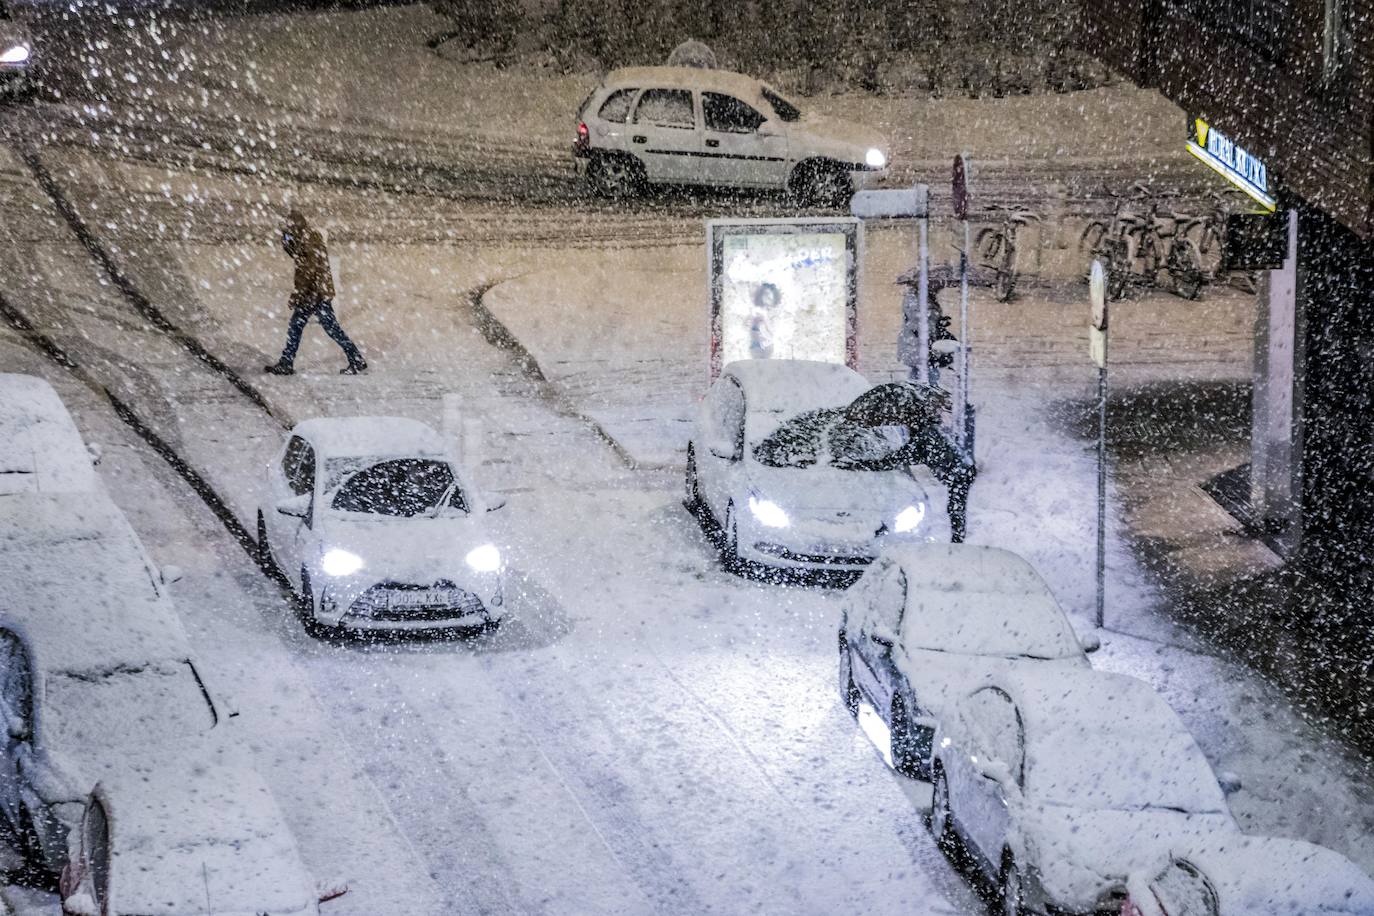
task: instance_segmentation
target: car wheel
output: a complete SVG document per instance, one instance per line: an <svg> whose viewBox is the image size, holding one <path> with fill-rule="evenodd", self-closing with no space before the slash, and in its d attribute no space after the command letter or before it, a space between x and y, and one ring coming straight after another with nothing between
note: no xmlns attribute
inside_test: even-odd
<svg viewBox="0 0 1374 916"><path fill-rule="evenodd" d="M911 778L921 778L927 775L921 744L915 727L911 722L905 701L899 696L893 700L890 718L890 741L893 766L900 773Z"/></svg>
<svg viewBox="0 0 1374 916"><path fill-rule="evenodd" d="M842 631L839 636L839 684L840 694L845 708L851 716L857 716L860 700L860 695L853 679L852 659L845 636Z"/></svg>
<svg viewBox="0 0 1374 916"><path fill-rule="evenodd" d="M723 565L726 571L737 575L741 574L742 563L738 551L738 536L734 505L731 501L727 506L721 533L721 549Z"/></svg>
<svg viewBox="0 0 1374 916"><path fill-rule="evenodd" d="M267 530L263 514L260 510L257 514L257 560L260 568L269 573L277 572L276 565L271 553Z"/></svg>
<svg viewBox="0 0 1374 916"><path fill-rule="evenodd" d="M632 157L620 155L601 155L594 158L588 169L588 176L592 188L599 196L609 199L623 199L635 196L642 186L642 178L636 162Z"/></svg>
<svg viewBox="0 0 1374 916"><path fill-rule="evenodd" d="M944 854L952 859L957 859L960 850L958 837L953 828L948 783L942 767L937 763L933 765L932 786L931 831L939 847Z"/></svg>
<svg viewBox="0 0 1374 916"><path fill-rule="evenodd" d="M686 506L693 514L697 513L701 504L695 459L694 447L689 443L687 451L685 478L685 494Z"/></svg>
<svg viewBox="0 0 1374 916"><path fill-rule="evenodd" d="M842 207L852 195L852 184L848 175L836 165L814 162L798 166L793 179L793 196L802 207Z"/></svg>
<svg viewBox="0 0 1374 916"><path fill-rule="evenodd" d="M1002 916L1024 916L1027 912L1024 903L1025 896L1022 876L1011 853L1007 851L1003 856L999 894Z"/></svg>
<svg viewBox="0 0 1374 916"><path fill-rule="evenodd" d="M298 614L301 620L303 628L308 635L317 638L324 637L330 633L330 628L321 623L315 616L315 603L312 584L307 570L303 568L301 572L301 589L297 601Z"/></svg>

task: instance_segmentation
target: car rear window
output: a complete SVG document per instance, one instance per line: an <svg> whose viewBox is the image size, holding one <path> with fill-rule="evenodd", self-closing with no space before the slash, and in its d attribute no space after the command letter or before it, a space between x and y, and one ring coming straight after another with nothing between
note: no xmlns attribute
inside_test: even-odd
<svg viewBox="0 0 1374 916"><path fill-rule="evenodd" d="M764 88L761 93L773 109L778 118L785 122L796 122L801 116L800 110L795 106L770 89Z"/></svg>
<svg viewBox="0 0 1374 916"><path fill-rule="evenodd" d="M597 116L606 121L617 123L625 123L629 115L630 107L637 89L631 88L617 90L612 93L601 106Z"/></svg>

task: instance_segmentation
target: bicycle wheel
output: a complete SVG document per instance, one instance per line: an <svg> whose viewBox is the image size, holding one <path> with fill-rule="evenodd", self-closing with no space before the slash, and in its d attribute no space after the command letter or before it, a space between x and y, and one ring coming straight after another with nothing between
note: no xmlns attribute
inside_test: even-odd
<svg viewBox="0 0 1374 916"><path fill-rule="evenodd" d="M1104 250L1103 265L1107 283L1107 295L1109 299L1115 301L1123 298L1128 284L1130 270L1125 240L1112 240Z"/></svg>
<svg viewBox="0 0 1374 916"><path fill-rule="evenodd" d="M1095 220L1089 223L1080 235L1079 244L1079 252L1089 258L1097 256L1107 235L1108 228L1105 222Z"/></svg>
<svg viewBox="0 0 1374 916"><path fill-rule="evenodd" d="M1168 271L1173 282L1175 293L1183 298L1191 300L1198 298L1203 288L1203 277L1201 257L1196 245L1189 239L1185 238L1176 240L1169 250Z"/></svg>
<svg viewBox="0 0 1374 916"><path fill-rule="evenodd" d="M1157 243L1153 234L1145 233L1142 237L1136 253L1140 266L1140 271L1143 282L1150 287L1156 286L1157 277L1161 264L1161 260Z"/></svg>

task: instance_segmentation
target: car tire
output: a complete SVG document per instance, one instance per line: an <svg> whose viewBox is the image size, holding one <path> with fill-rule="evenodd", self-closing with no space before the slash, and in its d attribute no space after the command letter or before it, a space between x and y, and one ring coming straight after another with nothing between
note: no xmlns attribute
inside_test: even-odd
<svg viewBox="0 0 1374 916"><path fill-rule="evenodd" d="M692 514L697 515L701 505L694 449L693 445L689 444L687 450L685 477L685 505Z"/></svg>
<svg viewBox="0 0 1374 916"><path fill-rule="evenodd" d="M853 680L852 658L845 635L842 631L838 636L839 648L839 675L838 682L842 701L845 708L851 716L857 717L860 700L860 694Z"/></svg>
<svg viewBox="0 0 1374 916"><path fill-rule="evenodd" d="M932 834L940 850L952 861L958 861L962 851L960 842L953 825L947 778L941 766L937 763L932 766L932 800L930 824Z"/></svg>
<svg viewBox="0 0 1374 916"><path fill-rule="evenodd" d="M260 509L257 514L257 561L261 569L270 574L279 572L271 552L265 518Z"/></svg>
<svg viewBox="0 0 1374 916"><path fill-rule="evenodd" d="M331 634L333 630L319 621L315 615L315 603L312 584L307 569L301 568L301 589L296 602L298 612L303 628L308 635L314 638L322 638Z"/></svg>
<svg viewBox="0 0 1374 916"><path fill-rule="evenodd" d="M587 175L591 189L600 197L613 200L622 200L636 196L641 192L644 182L642 169L635 158L628 155L603 154L595 156L589 165Z"/></svg>
<svg viewBox="0 0 1374 916"><path fill-rule="evenodd" d="M742 575L742 562L739 556L737 524L734 505L732 501L727 504L724 521L721 528L721 554L723 566L727 572L737 575Z"/></svg>
<svg viewBox="0 0 1374 916"><path fill-rule="evenodd" d="M905 776L912 778L926 778L928 774L927 764L923 757L915 726L910 722L910 714L902 697L898 696L893 700L890 716L890 739L892 763L895 770Z"/></svg>
<svg viewBox="0 0 1374 916"><path fill-rule="evenodd" d="M837 164L813 161L799 164L795 169L789 185L794 199L801 207L839 208L845 205L853 192L851 179Z"/></svg>
<svg viewBox="0 0 1374 916"><path fill-rule="evenodd" d="M1025 916L1029 912L1025 906L1025 899L1023 877L1010 850L1003 853L998 893L999 911L1003 916Z"/></svg>

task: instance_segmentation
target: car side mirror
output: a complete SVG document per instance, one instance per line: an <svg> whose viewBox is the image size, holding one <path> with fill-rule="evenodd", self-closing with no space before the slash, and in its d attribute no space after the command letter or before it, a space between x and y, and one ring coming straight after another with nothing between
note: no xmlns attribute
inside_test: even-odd
<svg viewBox="0 0 1374 916"><path fill-rule="evenodd" d="M93 466L98 466L101 462L103 454L99 444L87 443L87 450Z"/></svg>
<svg viewBox="0 0 1374 916"><path fill-rule="evenodd" d="M507 499L504 497L499 497L488 502L486 506L486 512L494 512L504 508L507 504Z"/></svg>
<svg viewBox="0 0 1374 916"><path fill-rule="evenodd" d="M998 760L983 760L976 764L977 773L983 778L997 783L1004 788L1013 784L1011 773L1006 764Z"/></svg>
<svg viewBox="0 0 1374 916"><path fill-rule="evenodd" d="M869 637L872 642L877 645L882 647L886 650L891 650L894 644L892 640L885 636L870 634Z"/></svg>
<svg viewBox="0 0 1374 916"><path fill-rule="evenodd" d="M1102 645L1100 637L1097 634L1093 633L1079 638L1082 649L1085 653L1090 654L1099 651Z"/></svg>
<svg viewBox="0 0 1374 916"><path fill-rule="evenodd" d="M730 461L737 461L741 456L741 451L736 440L723 437L714 437L708 442L710 454L718 458Z"/></svg>
<svg viewBox="0 0 1374 916"><path fill-rule="evenodd" d="M161 568L159 576L160 580L163 585L169 585L181 580L184 576L184 572L181 567L169 564Z"/></svg>
<svg viewBox="0 0 1374 916"><path fill-rule="evenodd" d="M324 903L338 898L349 892L349 886L346 881L338 878L330 880L317 880L317 899L319 903Z"/></svg>
<svg viewBox="0 0 1374 916"><path fill-rule="evenodd" d="M309 494L302 494L288 498L277 503L276 510L281 515L298 518L305 519L309 513L310 499Z"/></svg>
<svg viewBox="0 0 1374 916"><path fill-rule="evenodd" d="M16 716L10 716L8 720L6 730L8 735L12 740L19 741L27 741L30 735L30 731L26 722Z"/></svg>
<svg viewBox="0 0 1374 916"><path fill-rule="evenodd" d="M764 138L780 136L782 132L770 123L766 121L759 125L756 131L757 135Z"/></svg>
<svg viewBox="0 0 1374 916"><path fill-rule="evenodd" d="M1238 793L1243 788L1241 777L1237 774L1231 771L1224 771L1218 775L1218 783L1224 794L1228 796Z"/></svg>

